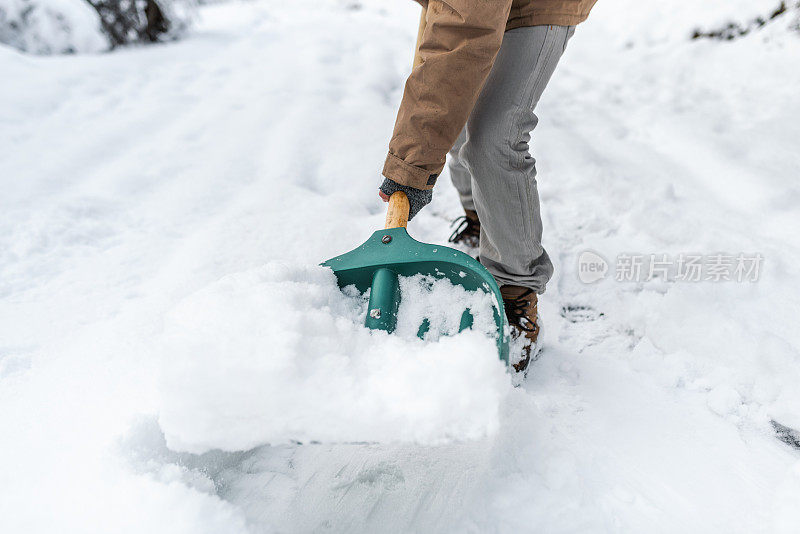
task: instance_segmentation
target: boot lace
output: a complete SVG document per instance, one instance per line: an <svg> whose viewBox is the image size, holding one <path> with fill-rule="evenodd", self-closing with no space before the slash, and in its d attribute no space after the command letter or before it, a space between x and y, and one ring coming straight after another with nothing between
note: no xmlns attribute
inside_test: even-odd
<svg viewBox="0 0 800 534"><path fill-rule="evenodd" d="M537 328L536 323L530 320L527 316L527 309L530 304L529 296L533 293L533 289L528 289L523 293L514 299L504 299L504 306L507 317L510 323L515 325L527 332L535 332Z"/></svg>
<svg viewBox="0 0 800 534"><path fill-rule="evenodd" d="M457 243L463 241L467 238L477 238L480 234L480 223L464 215L457 218L451 223L451 227L455 226L455 228L448 240L450 243Z"/></svg>

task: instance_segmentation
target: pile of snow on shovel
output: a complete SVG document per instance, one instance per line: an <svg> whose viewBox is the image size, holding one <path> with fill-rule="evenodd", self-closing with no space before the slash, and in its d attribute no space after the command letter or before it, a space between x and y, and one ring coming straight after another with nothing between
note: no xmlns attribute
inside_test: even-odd
<svg viewBox="0 0 800 534"><path fill-rule="evenodd" d="M331 271L321 267L300 267L274 263L261 268L228 276L184 300L166 319L165 364L161 384L162 405L159 420L171 449L200 453L213 449L244 450L268 443L317 442L410 441L429 444L485 437L498 429L498 408L511 386L504 364L497 358L492 315L493 296L480 292L468 292L444 279L434 281L419 276L401 280L403 295L396 334L367 330L363 325L367 304L366 295L340 290ZM463 309L470 308L475 319L473 329L456 334ZM416 337L417 328L425 316L431 321L431 333L444 332L457 335Z"/></svg>

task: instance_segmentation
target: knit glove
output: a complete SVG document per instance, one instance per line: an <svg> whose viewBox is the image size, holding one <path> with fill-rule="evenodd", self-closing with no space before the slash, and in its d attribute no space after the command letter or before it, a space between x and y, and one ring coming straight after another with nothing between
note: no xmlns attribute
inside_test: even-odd
<svg viewBox="0 0 800 534"><path fill-rule="evenodd" d="M431 202L432 198L432 190L422 190L400 184L386 177L379 190L390 197L394 192L401 191L405 193L408 198L410 206L410 210L408 219L410 220L425 206Z"/></svg>

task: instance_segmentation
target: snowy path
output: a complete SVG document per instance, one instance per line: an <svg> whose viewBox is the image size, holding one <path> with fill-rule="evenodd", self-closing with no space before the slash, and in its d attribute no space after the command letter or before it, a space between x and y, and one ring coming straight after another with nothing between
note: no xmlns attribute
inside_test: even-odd
<svg viewBox="0 0 800 534"><path fill-rule="evenodd" d="M286 4L266 2L205 7L197 32L184 42L95 56L30 58L0 48L0 63L10 82L0 85L0 374L0 487L0 527L2 532L210 532L365 531L432 532L796 532L800 521L800 453L774 438L771 418L800 429L800 334L795 327L800 274L798 151L800 105L792 93L800 74L775 83L785 61L800 54L798 42L682 44L679 49L623 47L612 20L627 2L614 0L575 38L538 111L542 121L534 139L547 238L559 272L541 301L548 339L524 386L511 392L501 405L499 431L489 439L444 445L317 444L264 446L245 452L176 453L167 449L156 420L162 398L157 379L165 357L158 344L165 317L185 298L227 276L277 261L307 266L351 248L383 219L374 189L408 65L417 11L413 5L306 0ZM589 248L612 260L619 253L657 254L758 252L766 258L764 277L756 284L633 282L579 283L576 257ZM410 227L422 241L443 242L459 206L445 179L432 204ZM714 69L762 53L752 84L737 69Z"/></svg>

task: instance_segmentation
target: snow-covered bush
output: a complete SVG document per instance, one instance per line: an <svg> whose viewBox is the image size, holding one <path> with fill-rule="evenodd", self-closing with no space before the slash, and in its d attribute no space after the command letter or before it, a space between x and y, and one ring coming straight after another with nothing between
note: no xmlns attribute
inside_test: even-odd
<svg viewBox="0 0 800 534"><path fill-rule="evenodd" d="M82 0L0 0L0 42L24 51L40 54L49 54L83 52L95 52L107 49L109 44L101 29L99 17L89 4Z"/></svg>
<svg viewBox="0 0 800 534"><path fill-rule="evenodd" d="M798 2L795 14L790 26L790 29L797 32L800 32L800 2Z"/></svg>
<svg viewBox="0 0 800 534"><path fill-rule="evenodd" d="M192 18L195 4L188 0L86 0L99 14L103 30L107 36L112 47L135 42L153 42L177 38L187 29Z"/></svg>
<svg viewBox="0 0 800 534"><path fill-rule="evenodd" d="M102 51L129 43L163 41L177 38L187 29L193 17L195 6L194 0L0 0L0 42L30 53L48 54Z"/></svg>
<svg viewBox="0 0 800 534"><path fill-rule="evenodd" d="M794 12L794 20L788 29L797 30L800 26L800 1L793 5L789 5L787 1L781 1L769 14L761 15L745 21L730 21L720 26L708 29L702 28L696 28L693 33L692 39L707 38L722 40L732 40L746 35L765 26L778 20L785 19L789 13Z"/></svg>

